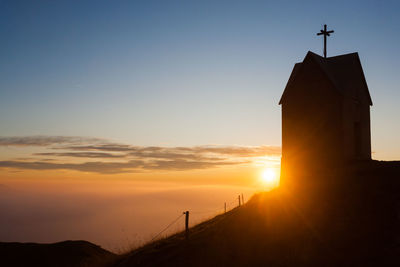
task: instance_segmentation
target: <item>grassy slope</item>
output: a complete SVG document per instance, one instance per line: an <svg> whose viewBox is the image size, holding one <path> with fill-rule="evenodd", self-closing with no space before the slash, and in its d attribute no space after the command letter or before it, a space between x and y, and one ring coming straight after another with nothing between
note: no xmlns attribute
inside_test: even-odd
<svg viewBox="0 0 400 267"><path fill-rule="evenodd" d="M49 266L53 267L57 266L61 267L80 266L102 266L115 259L115 255L105 250L98 246L86 241L64 241L57 243L50 244L22 243L12 242L8 243L4 242L0 242L0 266L40 266L44 267Z"/></svg>
<svg viewBox="0 0 400 267"><path fill-rule="evenodd" d="M223 215L218 216L191 229L190 239L186 241L182 233L147 245L120 257L113 266L251 266L389 266L400 266L399 227L400 162L372 162L337 175L319 175L308 180L314 181L289 190L284 188L267 193L262 193L255 196L244 206Z"/></svg>

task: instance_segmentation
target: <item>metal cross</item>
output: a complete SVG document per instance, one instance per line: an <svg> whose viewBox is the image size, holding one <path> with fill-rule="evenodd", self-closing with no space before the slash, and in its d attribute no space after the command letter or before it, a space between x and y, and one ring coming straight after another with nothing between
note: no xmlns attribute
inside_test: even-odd
<svg viewBox="0 0 400 267"><path fill-rule="evenodd" d="M332 29L331 31L327 31L327 26L328 25L324 24L324 29L319 31L321 32L316 34L319 35L324 35L324 58L328 57L327 56L326 48L327 46L327 38L325 37L330 36L330 33L334 33L334 32Z"/></svg>

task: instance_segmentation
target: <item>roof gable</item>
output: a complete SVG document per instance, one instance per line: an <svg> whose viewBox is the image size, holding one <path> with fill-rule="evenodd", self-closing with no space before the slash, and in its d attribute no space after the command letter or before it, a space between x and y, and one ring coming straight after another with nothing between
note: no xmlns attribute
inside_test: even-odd
<svg viewBox="0 0 400 267"><path fill-rule="evenodd" d="M362 68L358 53L352 53L328 58L324 58L314 53L309 51L304 59L302 63L296 63L289 78L279 103L282 104L291 87L295 82L296 77L304 66L304 62L311 60L315 62L334 86L336 90L343 95L348 97L357 98L356 92L354 92L354 88L362 88L367 98L370 106L372 103L368 88Z"/></svg>

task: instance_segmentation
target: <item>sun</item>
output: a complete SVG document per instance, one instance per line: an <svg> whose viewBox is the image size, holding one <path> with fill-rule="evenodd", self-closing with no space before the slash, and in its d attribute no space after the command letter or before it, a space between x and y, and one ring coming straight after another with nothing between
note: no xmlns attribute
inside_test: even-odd
<svg viewBox="0 0 400 267"><path fill-rule="evenodd" d="M264 184L270 186L277 186L278 184L278 175L276 170L272 168L266 168L262 173L261 179Z"/></svg>

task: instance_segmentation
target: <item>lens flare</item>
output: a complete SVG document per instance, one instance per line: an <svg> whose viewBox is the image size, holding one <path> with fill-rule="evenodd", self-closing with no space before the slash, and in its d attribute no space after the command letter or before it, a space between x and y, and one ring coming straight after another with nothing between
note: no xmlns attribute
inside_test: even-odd
<svg viewBox="0 0 400 267"><path fill-rule="evenodd" d="M267 168L262 172L262 176L261 178L263 183L268 186L270 187L274 187L278 185L278 174L276 170L272 168Z"/></svg>

